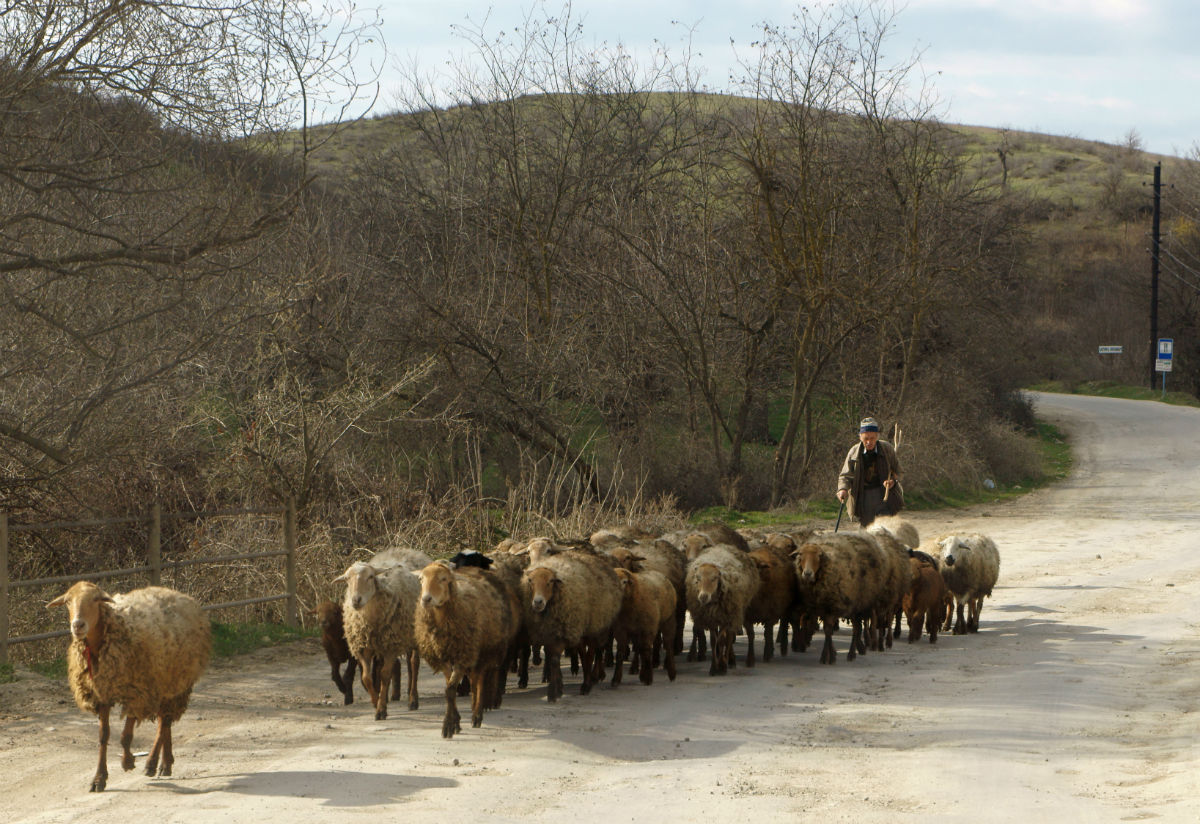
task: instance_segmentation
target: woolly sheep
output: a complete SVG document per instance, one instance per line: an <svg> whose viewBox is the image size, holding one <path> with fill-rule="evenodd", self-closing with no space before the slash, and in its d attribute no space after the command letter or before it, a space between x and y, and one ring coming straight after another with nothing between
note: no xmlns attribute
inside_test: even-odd
<svg viewBox="0 0 1200 824"><path fill-rule="evenodd" d="M877 521L866 528L866 532L873 537L880 549L883 563L884 577L877 603L872 611L868 641L871 648L878 651L891 647L893 642L893 622L898 633L904 595L909 592L914 584L914 571L910 563L911 549L898 539L897 534L904 534L911 538L916 536L916 530L911 524L896 518L892 518L881 524Z"/></svg>
<svg viewBox="0 0 1200 824"><path fill-rule="evenodd" d="M415 643L413 622L420 586L415 574L401 566L378 568L370 563L358 561L333 580L347 582L347 589L343 604L343 618L347 642L361 669L361 679L375 709L375 720L387 719L388 689L398 658L404 658L408 664L409 710L416 710L420 704L417 688L419 656Z"/></svg>
<svg viewBox="0 0 1200 824"><path fill-rule="evenodd" d="M472 727L480 727L484 710L499 706L509 650L520 620L520 606L500 582L483 570L467 568L457 572L449 561L437 561L428 565L419 573L420 593L415 620L416 639L421 653L432 669L446 676L446 711L443 721L442 736L448 739L462 729L456 699L459 683L465 678L470 680L472 701Z"/></svg>
<svg viewBox="0 0 1200 824"><path fill-rule="evenodd" d="M580 694L587 694L596 680L602 677L602 655L598 655L610 641L612 625L621 607L622 597L620 583L610 563L599 556L580 552L564 552L544 558L526 568L522 579L523 609L531 643L544 646L549 681L548 700L554 702L563 694L560 657L566 649L581 648L584 671Z"/></svg>
<svg viewBox="0 0 1200 824"><path fill-rule="evenodd" d="M696 631L710 633L712 652L709 675L725 674L730 666L734 666L733 643L738 632L744 625L746 608L757 593L760 583L759 571L747 552L726 544L718 544L704 549L688 564L686 583L687 606Z"/></svg>
<svg viewBox="0 0 1200 824"><path fill-rule="evenodd" d="M920 543L919 533L916 527L909 521L900 516L894 515L878 516L867 528L867 531L878 533L884 531L896 538L901 544L910 549L918 547Z"/></svg>
<svg viewBox="0 0 1200 824"><path fill-rule="evenodd" d="M998 550L993 540L981 533L945 535L937 539L936 546L942 575L949 591L955 597L957 617L952 631L955 635L978 631L983 598L990 595L998 579L1000 563ZM964 605L968 609L964 620Z"/></svg>
<svg viewBox="0 0 1200 824"><path fill-rule="evenodd" d="M331 668L331 678L344 698L344 705L353 704L353 678L357 660L351 653L345 637L342 606L326 599L309 612L317 618L322 631L321 642ZM347 663L344 675L339 671L342 663Z"/></svg>
<svg viewBox="0 0 1200 824"><path fill-rule="evenodd" d="M193 686L208 665L211 651L210 622L192 597L165 587L149 587L111 596L91 582L79 582L49 602L48 607L67 606L72 638L67 654L69 682L78 708L98 715L100 725L98 766L89 789L94 792L104 791L108 779L107 756L111 709L119 703L125 723L121 737L123 770L132 770L135 759L130 749L135 723L157 718L156 736L144 770L147 776L171 776L173 763L172 726L186 711Z"/></svg>
<svg viewBox="0 0 1200 824"><path fill-rule="evenodd" d="M622 591L622 605L613 625L618 652L614 662L613 688L621 684L624 658L629 644L633 645L633 657L638 663L637 671L641 682L649 686L653 681L653 651L664 647L664 664L670 681L676 678L673 647L676 617L676 594L674 585L661 573L651 569L635 572L625 568L616 568Z"/></svg>
<svg viewBox="0 0 1200 824"><path fill-rule="evenodd" d="M858 532L816 534L792 552L801 602L810 614L820 619L824 625L825 639L820 660L824 665L836 663L836 652L832 636L837 629L839 617L852 621L853 633L846 660L853 660L865 647L862 640L863 620L870 617L879 602L886 576L885 563L880 547L870 534Z"/></svg>
<svg viewBox="0 0 1200 824"><path fill-rule="evenodd" d="M396 547L383 550L375 554L368 562L377 569L395 566L416 574L433 561L432 557L420 550L406 547Z"/></svg>
<svg viewBox="0 0 1200 824"><path fill-rule="evenodd" d="M745 663L747 667L755 667L754 624L762 624L764 628L762 660L766 662L772 659L776 640L773 636L773 627L780 623L780 654L785 656L787 648L786 628L797 605L798 587L791 562L786 552L768 543L750 552L749 556L756 566L760 580L758 591L746 608L744 626L748 641Z"/></svg>

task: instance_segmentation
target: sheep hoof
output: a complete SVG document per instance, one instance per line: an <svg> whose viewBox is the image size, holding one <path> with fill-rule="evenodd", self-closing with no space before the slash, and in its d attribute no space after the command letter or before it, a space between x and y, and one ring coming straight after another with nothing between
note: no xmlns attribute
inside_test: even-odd
<svg viewBox="0 0 1200 824"><path fill-rule="evenodd" d="M408 709L414 711L419 709L419 698L415 698L410 701L408 705Z"/></svg>
<svg viewBox="0 0 1200 824"><path fill-rule="evenodd" d="M133 770L135 766L135 760L133 756L130 752L127 751L123 754L121 763L123 770L127 772Z"/></svg>
<svg viewBox="0 0 1200 824"><path fill-rule="evenodd" d="M380 721L387 719L387 713L386 709L376 710L375 716L375 720Z"/></svg>
<svg viewBox="0 0 1200 824"><path fill-rule="evenodd" d="M353 702L353 695L348 694L344 696L344 705L351 705Z"/></svg>
<svg viewBox="0 0 1200 824"><path fill-rule="evenodd" d="M105 790L107 776L97 774L94 778L90 786L89 792L101 792Z"/></svg>

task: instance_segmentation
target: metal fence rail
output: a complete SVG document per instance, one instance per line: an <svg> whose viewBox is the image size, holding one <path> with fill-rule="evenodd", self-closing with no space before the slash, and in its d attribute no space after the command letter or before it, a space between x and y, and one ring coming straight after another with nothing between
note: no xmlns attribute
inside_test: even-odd
<svg viewBox="0 0 1200 824"><path fill-rule="evenodd" d="M148 515L74 521L61 521L31 524L10 524L6 512L0 511L0 664L9 663L9 645L70 636L69 629L9 637L9 616L10 592L15 589L53 584L68 584L85 580L97 580L148 573L152 585L160 585L163 568L174 570L199 565L277 557L285 558L285 592L229 602L202 605L203 610L210 611L285 600L285 622L294 627L298 625L296 558L296 507L293 499L285 507L248 509L230 509L196 512L162 513L160 505L155 504ZM9 580L9 534L139 523L147 524L146 566L25 580ZM230 554L214 557L163 561L161 555L161 524L164 518L171 520L195 520L201 518L249 515L281 515L283 522L283 548L279 550Z"/></svg>

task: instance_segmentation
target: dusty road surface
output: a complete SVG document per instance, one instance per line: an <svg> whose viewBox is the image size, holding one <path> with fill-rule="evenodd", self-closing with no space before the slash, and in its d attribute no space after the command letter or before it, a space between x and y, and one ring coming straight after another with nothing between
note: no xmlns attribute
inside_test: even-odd
<svg viewBox="0 0 1200 824"><path fill-rule="evenodd" d="M634 680L581 697L569 676L565 698L548 706L543 686L512 692L479 728L442 740L440 676L422 674L422 709L374 722L363 700L348 708L333 700L324 660L314 641L275 649L215 665L197 687L190 711L175 729L175 776L159 780L121 771L114 745L107 792L87 793L96 758L96 720L75 709L64 686L30 677L0 688L0 822L106 822L389 821L419 822L564 821L1041 822L1200 821L1200 455L1200 411L1152 403L1047 395L1037 397L1038 414L1063 426L1074 438L1078 466L1069 480L1015 502L912 517L924 535L957 529L990 533L1002 552L1001 583L983 609L981 631L845 660L846 632L839 633L837 665L821 666L814 650L711 679L706 664L682 664L677 681L642 686ZM135 750L148 749L152 731L144 725L135 736Z"/></svg>

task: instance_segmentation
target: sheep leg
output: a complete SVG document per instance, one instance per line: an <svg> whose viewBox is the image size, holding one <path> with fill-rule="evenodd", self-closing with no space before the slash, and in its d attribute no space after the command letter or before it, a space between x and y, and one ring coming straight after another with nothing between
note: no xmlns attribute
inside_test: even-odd
<svg viewBox="0 0 1200 824"><path fill-rule="evenodd" d="M684 652L684 633L686 618L686 606L685 593L677 591L677 601L675 615L675 626L672 637L673 651L674 655L682 655Z"/></svg>
<svg viewBox="0 0 1200 824"><path fill-rule="evenodd" d="M913 609L912 613L907 618L909 630L908 639L909 644L914 643L920 639L923 625L926 619L926 611L918 607Z"/></svg>
<svg viewBox="0 0 1200 824"><path fill-rule="evenodd" d="M529 677L529 666L532 651L530 645L525 644L520 646L517 656L518 687L523 689L528 687Z"/></svg>
<svg viewBox="0 0 1200 824"><path fill-rule="evenodd" d="M419 650L414 647L407 655L407 666L408 664L407 681L408 693L409 701L408 706L409 710L417 710L419 706L418 679L420 668L420 661Z"/></svg>
<svg viewBox="0 0 1200 824"><path fill-rule="evenodd" d="M376 709L375 720L386 720L388 716L387 708L388 708L389 689L395 665L396 659L390 656L381 660L377 659L376 664L376 675L373 680L377 681Z"/></svg>
<svg viewBox="0 0 1200 824"><path fill-rule="evenodd" d="M736 637L736 627L728 627L723 630L726 645L725 656L725 661L726 669L736 668L736 655L734 650L734 646Z"/></svg>
<svg viewBox="0 0 1200 824"><path fill-rule="evenodd" d="M548 645L544 647L545 669L549 683L547 695L548 702L556 702L563 692L561 664L560 658L563 650L556 645L552 647Z"/></svg>
<svg viewBox="0 0 1200 824"><path fill-rule="evenodd" d="M968 632L966 619L964 617L964 611L965 599L956 599L956 620L953 629L953 635L962 635Z"/></svg>
<svg viewBox="0 0 1200 824"><path fill-rule="evenodd" d="M582 682L580 688L580 695L588 695L591 689L596 670L597 658L603 655L593 641L585 640L580 643L579 657L582 664ZM573 665L572 672L576 671ZM573 662L576 656L573 655Z"/></svg>
<svg viewBox="0 0 1200 824"><path fill-rule="evenodd" d="M936 613L934 609L930 607L925 617L925 626L929 636L929 642L936 645L938 629L942 619Z"/></svg>
<svg viewBox="0 0 1200 824"><path fill-rule="evenodd" d="M446 677L445 699L446 703L446 709L443 721L442 738L452 738L455 733L461 731L460 716L457 706L458 686L465 674L455 666Z"/></svg>
<svg viewBox="0 0 1200 824"><path fill-rule="evenodd" d="M748 638L748 647L745 660L745 664L747 668L752 668L755 666L756 658L754 646L755 641L754 626L754 622L746 621L744 624L744 630ZM766 644L770 644L770 632L766 633ZM766 658L766 654L764 650L764 661Z"/></svg>
<svg viewBox="0 0 1200 824"><path fill-rule="evenodd" d="M170 716L160 715L157 722L156 733L150 754L145 764L144 774L149 777L154 777L159 774L170 775L170 768L167 763L164 749L170 736ZM163 759L163 773L159 773L159 765L160 755Z"/></svg>
<svg viewBox="0 0 1200 824"><path fill-rule="evenodd" d="M771 661L774 656L774 643L771 638L775 635L775 626L774 622L764 623L764 633L762 659L764 663ZM784 622L780 621L780 627L784 626Z"/></svg>
<svg viewBox="0 0 1200 824"><path fill-rule="evenodd" d="M969 632L978 632L979 626L979 621L983 600L983 596L978 596L971 599L969 603L969 613L968 628Z"/></svg>
<svg viewBox="0 0 1200 824"><path fill-rule="evenodd" d="M345 671L342 677L342 686L341 690L344 697L344 705L349 705L353 703L353 692L354 676L357 663L357 659L351 656L347 662ZM337 671L336 665L333 671Z"/></svg>
<svg viewBox="0 0 1200 824"><path fill-rule="evenodd" d="M90 792L100 792L105 789L108 775L107 764L107 749L110 732L110 716L111 706L103 704L99 704L96 710L99 721L99 762L90 787Z"/></svg>
<svg viewBox="0 0 1200 824"><path fill-rule="evenodd" d="M372 707L375 707L377 703L377 692L375 684L375 664L374 660L358 659L360 674L360 679L364 688L367 692Z"/></svg>
<svg viewBox="0 0 1200 824"><path fill-rule="evenodd" d="M403 672L403 663L401 659L397 658L394 663L394 673L395 677L392 682L390 700L395 701L399 701L402 696L402 686L400 680L400 676Z"/></svg>
<svg viewBox="0 0 1200 824"><path fill-rule="evenodd" d="M854 661L858 654L865 654L866 650L862 637L862 626L861 619L851 619L852 631L851 639L846 657L846 661Z"/></svg>
<svg viewBox="0 0 1200 824"><path fill-rule="evenodd" d="M133 717L127 717L124 726L120 741L123 749L122 760L122 767L124 771L131 771L135 766L135 760L131 750L132 741L134 728L136 721Z"/></svg>
<svg viewBox="0 0 1200 824"><path fill-rule="evenodd" d="M667 620L663 627L661 635L664 649L664 666L670 681L675 681L676 675L675 652L673 648L673 642L676 627L674 623L675 617L671 616Z"/></svg>
<svg viewBox="0 0 1200 824"><path fill-rule="evenodd" d="M161 766L158 772L159 777L171 777L174 762L173 753L173 719L169 716L160 716L159 722L163 738L161 750L162 760Z"/></svg>
<svg viewBox="0 0 1200 824"><path fill-rule="evenodd" d="M578 647L575 647L570 650L570 667L572 675L578 675L580 671L580 651Z"/></svg>
<svg viewBox="0 0 1200 824"><path fill-rule="evenodd" d="M646 685L651 685L653 681L653 675L654 667L652 663L653 657L653 643L642 633L637 640L638 656L641 660L641 666L639 670L639 680Z"/></svg>
<svg viewBox="0 0 1200 824"><path fill-rule="evenodd" d="M468 677L471 685L472 727L477 728L481 727L484 711L484 707L489 690L489 674L487 667L477 670Z"/></svg>
<svg viewBox="0 0 1200 824"><path fill-rule="evenodd" d="M615 638L617 649L617 653L613 665L613 673L611 681L611 686L615 688L619 686L623 677L624 661L628 654L628 632L622 629L617 631ZM636 669L631 662L630 674L636 674Z"/></svg>

